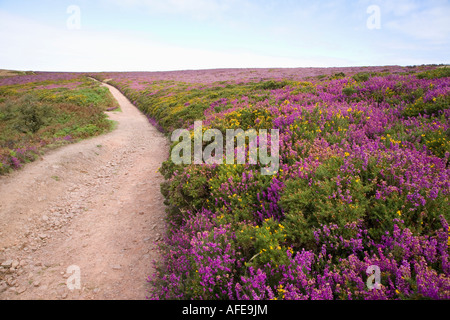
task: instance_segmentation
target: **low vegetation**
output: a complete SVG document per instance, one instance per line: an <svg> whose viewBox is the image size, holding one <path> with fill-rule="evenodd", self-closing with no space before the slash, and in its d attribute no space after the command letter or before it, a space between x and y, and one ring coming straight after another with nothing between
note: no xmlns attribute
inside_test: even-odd
<svg viewBox="0 0 450 320"><path fill-rule="evenodd" d="M287 75L284 70L222 71L217 82L206 72L151 74L104 74L164 132L170 136L173 129L192 128L193 120L202 120L206 129L267 129L280 129L280 169L275 176L261 176L259 165L175 165L170 159L160 168L167 181L161 186L169 209L168 221L169 229L161 249L163 257L150 281L154 284L153 298L162 299L450 299L449 231L450 157L450 78L445 68L411 67L338 70L323 75L310 73L307 82L301 69ZM380 286L374 291L366 285L374 266L380 268Z"/></svg>
<svg viewBox="0 0 450 320"><path fill-rule="evenodd" d="M25 163L35 160L46 149L94 136L109 131L113 124L109 121L104 113L106 109L117 107L117 103L106 88L102 87L97 83L82 76L67 76L67 79L47 80L40 78L38 82L33 81L33 76L26 75L30 81L23 83L22 75L8 79L8 84L0 86L0 174L6 173L13 169L21 168ZM17 79L18 84L9 84Z"/></svg>

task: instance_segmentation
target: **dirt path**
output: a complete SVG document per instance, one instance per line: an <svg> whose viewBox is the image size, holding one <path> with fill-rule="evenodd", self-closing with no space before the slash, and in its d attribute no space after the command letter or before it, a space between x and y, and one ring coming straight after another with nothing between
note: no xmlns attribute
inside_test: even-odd
<svg viewBox="0 0 450 320"><path fill-rule="evenodd" d="M165 209L160 191L161 175L156 172L168 155L169 146L166 138L148 123L147 119L115 88L108 86L120 105L123 112L108 113L111 119L119 123L117 129L108 134L55 150L45 155L43 159L27 165L24 169L0 179L0 299L145 299L148 288L147 278L152 272L152 260L157 258L156 243L164 232Z"/></svg>

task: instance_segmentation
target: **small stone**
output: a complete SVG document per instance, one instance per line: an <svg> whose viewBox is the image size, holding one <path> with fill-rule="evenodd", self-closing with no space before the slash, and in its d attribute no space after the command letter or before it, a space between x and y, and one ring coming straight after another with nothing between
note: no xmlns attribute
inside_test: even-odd
<svg viewBox="0 0 450 320"><path fill-rule="evenodd" d="M13 268L17 268L20 264L21 263L17 260L13 260L15 261L12 261L11 267Z"/></svg>
<svg viewBox="0 0 450 320"><path fill-rule="evenodd" d="M114 270L120 270L122 268L121 265L113 265L110 267Z"/></svg>
<svg viewBox="0 0 450 320"><path fill-rule="evenodd" d="M7 280L6 278L6 284L7 282L8 286L13 287L16 285L16 280L12 278L8 278Z"/></svg>
<svg viewBox="0 0 450 320"><path fill-rule="evenodd" d="M13 261L11 260L7 260L5 261L0 265L5 268L10 268L12 265Z"/></svg>
<svg viewBox="0 0 450 320"><path fill-rule="evenodd" d="M18 287L16 291L19 295L20 294L24 293L27 289L27 288L23 286L24 287Z"/></svg>
<svg viewBox="0 0 450 320"><path fill-rule="evenodd" d="M33 283L34 287L39 287L41 283L40 282L38 279L37 281L36 281Z"/></svg>

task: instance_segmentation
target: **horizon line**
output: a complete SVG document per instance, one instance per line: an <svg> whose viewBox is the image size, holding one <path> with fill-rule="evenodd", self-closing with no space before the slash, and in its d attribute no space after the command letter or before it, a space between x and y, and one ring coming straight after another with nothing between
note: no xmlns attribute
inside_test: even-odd
<svg viewBox="0 0 450 320"><path fill-rule="evenodd" d="M226 67L208 68L188 69L166 70L147 70L115 71L112 70L108 71L72 71L68 70L64 71L39 70L29 69L8 69L0 68L0 70L5 71L28 72L55 73L136 73L140 72L147 73L170 72L202 71L225 70L254 70L277 69L281 69L285 70L292 69L335 69L358 68L383 67L408 67L431 66L449 66L450 64L446 63L442 63L438 64L434 63L423 63L425 64L407 65L394 64L376 65L352 65L344 66L322 67L311 66L309 67Z"/></svg>

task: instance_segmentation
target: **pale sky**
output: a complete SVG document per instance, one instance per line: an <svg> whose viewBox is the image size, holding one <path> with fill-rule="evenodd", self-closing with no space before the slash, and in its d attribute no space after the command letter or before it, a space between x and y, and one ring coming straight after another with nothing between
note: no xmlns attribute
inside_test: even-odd
<svg viewBox="0 0 450 320"><path fill-rule="evenodd" d="M47 71L163 71L192 69L274 67L330 67L395 65L450 64L450 1L440 0L361 0L357 1L317 0L123 0L0 0L0 69Z"/></svg>

